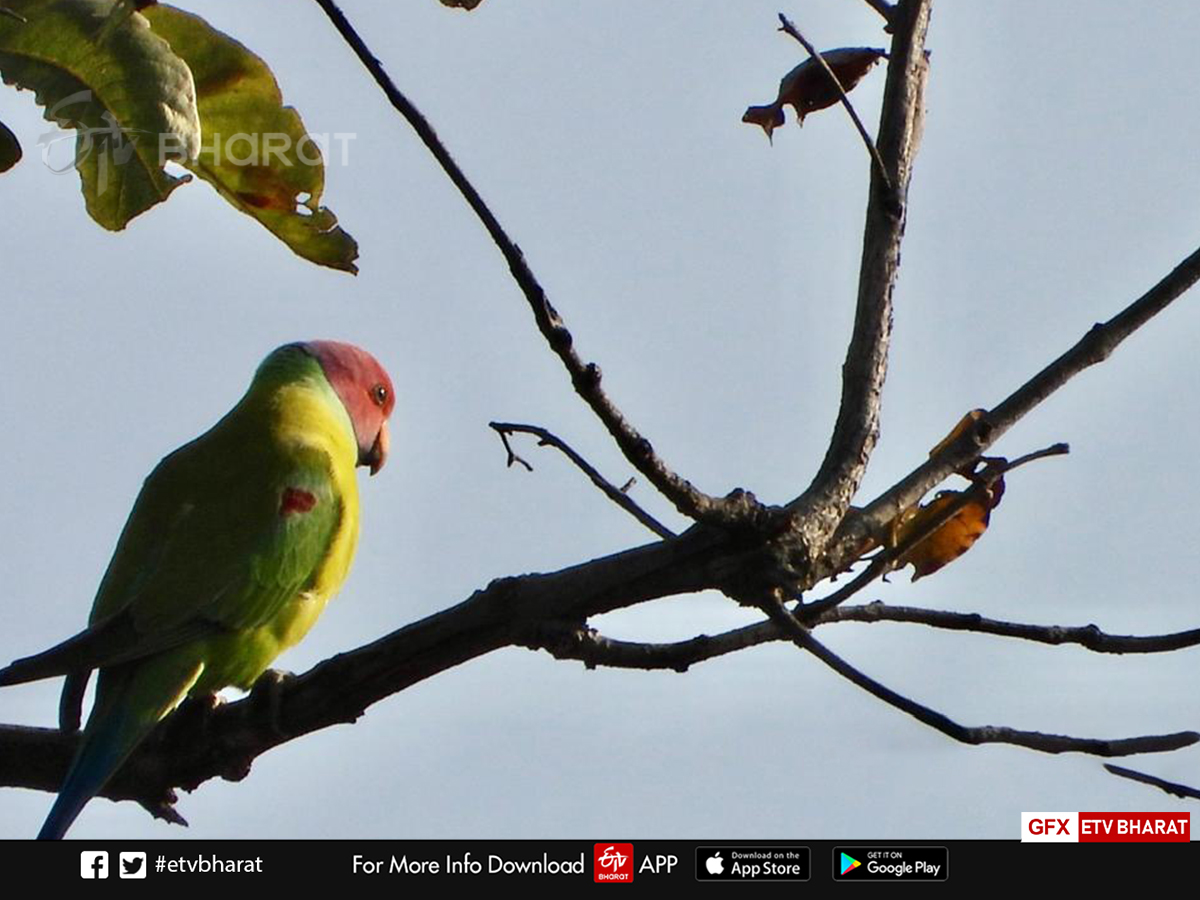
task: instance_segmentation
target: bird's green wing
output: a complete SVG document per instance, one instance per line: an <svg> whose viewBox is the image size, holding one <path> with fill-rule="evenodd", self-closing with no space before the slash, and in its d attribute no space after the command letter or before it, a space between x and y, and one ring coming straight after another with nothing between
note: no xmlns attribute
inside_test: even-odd
<svg viewBox="0 0 1200 900"><path fill-rule="evenodd" d="M87 630L41 654L18 661L0 672L0 684L81 672L142 658L193 640L268 624L285 615L292 601L309 587L343 522L343 504L329 476L329 457L317 450L296 450L282 460L265 449L239 442L239 452L226 454L203 442L221 437L211 432L165 458L148 477L130 515L100 586ZM78 678L66 693L80 693ZM79 705L64 693L64 705Z"/></svg>
<svg viewBox="0 0 1200 900"><path fill-rule="evenodd" d="M236 458L204 447L188 453L191 444L166 459L147 481L97 596L93 622L126 609L140 638L141 649L147 654L212 631L249 629L272 622L300 592L306 590L327 552L342 518L342 504L329 475L329 458L318 450L295 450L283 460L262 448L244 449Z"/></svg>

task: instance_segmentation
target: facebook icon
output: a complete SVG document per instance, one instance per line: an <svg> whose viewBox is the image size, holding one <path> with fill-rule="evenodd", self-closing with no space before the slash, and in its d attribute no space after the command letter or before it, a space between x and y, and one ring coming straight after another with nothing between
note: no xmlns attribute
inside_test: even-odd
<svg viewBox="0 0 1200 900"><path fill-rule="evenodd" d="M80 855L80 874L82 879L104 879L108 877L108 851L82 851Z"/></svg>

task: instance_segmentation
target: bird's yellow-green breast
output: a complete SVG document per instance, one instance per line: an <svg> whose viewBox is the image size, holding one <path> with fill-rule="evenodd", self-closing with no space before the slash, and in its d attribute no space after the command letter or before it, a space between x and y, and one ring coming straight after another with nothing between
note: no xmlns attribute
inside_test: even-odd
<svg viewBox="0 0 1200 900"><path fill-rule="evenodd" d="M197 694L230 684L248 688L281 652L302 640L347 577L357 544L359 529L359 505L356 472L358 449L350 418L314 360L302 353L276 372L260 373L242 405L229 415L229 441L241 445L246 439L245 430L265 427L261 452L256 452L256 480L270 488L256 499L262 504L261 517L275 517L275 531L266 548L251 556L247 591L231 603L239 620L234 632L212 634L204 643L205 668L192 690Z"/></svg>

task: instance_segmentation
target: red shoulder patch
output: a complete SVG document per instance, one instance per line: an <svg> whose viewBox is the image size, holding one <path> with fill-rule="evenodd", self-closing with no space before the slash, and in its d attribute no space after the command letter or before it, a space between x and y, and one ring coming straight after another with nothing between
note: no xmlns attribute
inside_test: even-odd
<svg viewBox="0 0 1200 900"><path fill-rule="evenodd" d="M315 495L308 491L293 487L286 487L282 494L279 510L279 516L284 517L298 513L305 513L311 510L317 503Z"/></svg>

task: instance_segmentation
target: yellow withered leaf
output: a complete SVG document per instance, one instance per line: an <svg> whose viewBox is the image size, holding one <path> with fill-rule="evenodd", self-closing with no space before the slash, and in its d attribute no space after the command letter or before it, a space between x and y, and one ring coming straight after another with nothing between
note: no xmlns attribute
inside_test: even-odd
<svg viewBox="0 0 1200 900"><path fill-rule="evenodd" d="M965 414L948 434L930 450L929 455L932 458L960 437L967 431L974 427L975 423L984 416L985 411L981 409L974 409Z"/></svg>
<svg viewBox="0 0 1200 900"><path fill-rule="evenodd" d="M1004 491L1003 478L999 478L989 489L977 484L963 492L953 491L943 492L927 505L910 507L893 522L890 541L892 546L900 546L913 535L929 528L931 522L943 516L951 505L963 503L962 507L934 531L915 545L899 559L897 569L910 564L914 567L913 581L937 571L970 549L988 527L991 511L999 503Z"/></svg>

